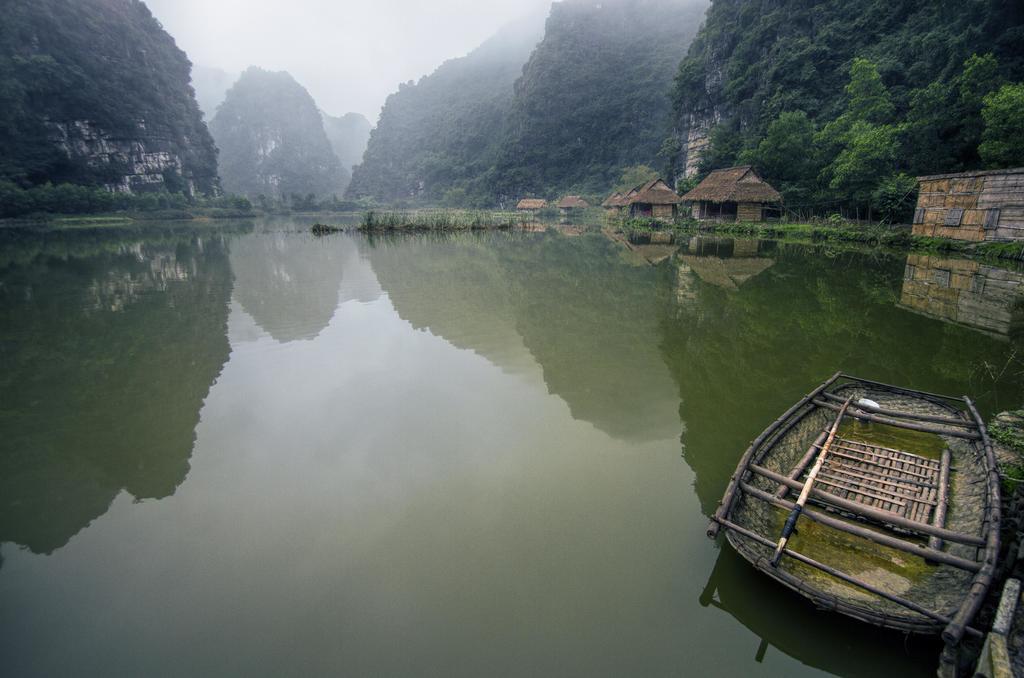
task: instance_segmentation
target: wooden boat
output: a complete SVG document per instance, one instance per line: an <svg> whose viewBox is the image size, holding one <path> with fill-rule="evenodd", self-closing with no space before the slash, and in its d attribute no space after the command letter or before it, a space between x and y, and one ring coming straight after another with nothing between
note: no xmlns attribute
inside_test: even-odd
<svg viewBox="0 0 1024 678"><path fill-rule="evenodd" d="M924 634L941 633L948 648L956 648L965 634L982 635L971 624L991 583L999 549L1000 487L993 449L983 421L971 400L911 390L837 373L796 403L756 438L742 457L707 531L712 539L724 528L730 545L759 570L823 607L878 626ZM797 528L788 543L780 539L789 521ZM806 507L797 511L796 506L806 497ZM772 564L777 549L781 559Z"/></svg>

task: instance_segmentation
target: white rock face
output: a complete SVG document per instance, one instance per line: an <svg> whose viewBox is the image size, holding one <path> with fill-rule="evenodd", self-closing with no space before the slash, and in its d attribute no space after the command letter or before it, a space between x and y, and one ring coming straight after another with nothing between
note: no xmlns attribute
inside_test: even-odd
<svg viewBox="0 0 1024 678"><path fill-rule="evenodd" d="M114 133L89 120L75 120L70 122L47 122L53 143L71 160L83 161L90 167L100 170L109 170L116 179L105 184L108 189L115 192L131 193L158 190L166 185L168 173L176 175L179 185L188 195L194 195L196 190L193 178L187 175L182 158L173 150L174 146L170 134L161 134L159 130L148 129L144 120L137 120L133 128Z"/></svg>

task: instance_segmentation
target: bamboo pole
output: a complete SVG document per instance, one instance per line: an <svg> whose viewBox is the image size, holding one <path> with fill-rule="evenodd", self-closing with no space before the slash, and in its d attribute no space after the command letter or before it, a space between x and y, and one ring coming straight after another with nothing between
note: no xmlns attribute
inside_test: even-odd
<svg viewBox="0 0 1024 678"><path fill-rule="evenodd" d="M963 399L978 425L983 446L987 469L988 503L985 520L986 538L982 568L975 576L970 589L962 604L942 634L946 644L952 646L959 643L967 626L973 619L980 607L991 584L1000 547L1001 504L999 479L994 452L985 424L970 398L964 395Z"/></svg>
<svg viewBox="0 0 1024 678"><path fill-rule="evenodd" d="M855 402L853 406L866 412L888 416L894 416L936 423L943 423L965 427L976 428L975 423L958 418L905 412L878 407L874 407L860 402ZM832 393L822 393L823 397L838 403L842 403L843 399L839 396Z"/></svg>
<svg viewBox="0 0 1024 678"><path fill-rule="evenodd" d="M720 530L720 521L729 515L735 502L739 481L747 473L752 456L762 443L791 416L809 403L823 391L841 377L841 371L835 374L812 391L791 407L763 431L750 445L741 458L731 478L721 501L706 531L707 535L711 538L715 538Z"/></svg>
<svg viewBox="0 0 1024 678"><path fill-rule="evenodd" d="M811 495L820 499L825 503L856 515L928 535L938 536L947 541L973 546L982 546L986 545L986 540L982 537L960 533L944 528L939 528L929 524L915 521L887 512L816 490ZM756 474L778 483L784 483L792 489L801 489L801 483L791 480L787 477L756 465L751 465L750 470Z"/></svg>
<svg viewBox="0 0 1024 678"><path fill-rule="evenodd" d="M874 586L813 559L800 553L787 548L785 554L791 558L839 579L936 621L949 624L950 617L928 609L914 602L887 592ZM723 525L728 529L770 548L774 546L774 542L729 520L723 520ZM975 637L983 637L983 633L972 627L965 627L966 632ZM783 571L776 569L776 576L785 576L802 584L799 580L788 575Z"/></svg>
<svg viewBox="0 0 1024 678"><path fill-rule="evenodd" d="M782 534L771 560L771 566L776 567L814 486L815 481L823 466L830 447L835 438L842 420L852 401L852 396L845 401L831 427L827 439L818 455L815 463L808 475L790 515L785 523Z"/></svg>
<svg viewBox="0 0 1024 678"><path fill-rule="evenodd" d="M897 550L974 573L981 569L982 564L916 543L886 534L877 532L852 523L846 522L811 508L806 508L800 513L813 521L839 531ZM776 498L769 493L741 481L740 487L743 491L756 498L783 509L791 510L796 506L793 502Z"/></svg>
<svg viewBox="0 0 1024 678"><path fill-rule="evenodd" d="M932 524L939 527L945 527L946 510L947 511L949 472L951 461L951 453L948 447L943 450L941 460L938 492ZM942 549L942 540L934 535L929 538L929 547L935 549Z"/></svg>
<svg viewBox="0 0 1024 678"><path fill-rule="evenodd" d="M824 441L828 435L828 431L822 431L808 449L804 456L798 462L790 472L788 476L792 480L797 481L803 473L806 468L814 458ZM775 494L776 498L783 499L788 493L790 488L787 485L780 485Z"/></svg>
<svg viewBox="0 0 1024 678"><path fill-rule="evenodd" d="M850 416L862 420L906 429L976 440L981 437L976 431L963 431L947 429L940 427L901 421L867 413L849 412ZM828 401L816 398L812 402L816 405L830 409L837 412L841 408Z"/></svg>

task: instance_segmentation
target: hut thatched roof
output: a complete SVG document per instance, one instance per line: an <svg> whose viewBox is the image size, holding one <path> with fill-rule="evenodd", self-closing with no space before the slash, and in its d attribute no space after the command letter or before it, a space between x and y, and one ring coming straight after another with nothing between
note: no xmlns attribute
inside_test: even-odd
<svg viewBox="0 0 1024 678"><path fill-rule="evenodd" d="M562 209L583 208L589 208L590 206L588 202L579 196L573 196L565 196L558 202L557 207Z"/></svg>
<svg viewBox="0 0 1024 678"><path fill-rule="evenodd" d="M547 205L547 201L543 199L527 199L529 198L520 200L517 206L517 209L522 210L537 210L545 208Z"/></svg>
<svg viewBox="0 0 1024 678"><path fill-rule="evenodd" d="M716 203L732 202L757 203L777 203L782 201L781 195L761 178L749 165L717 170L709 174L699 185L682 197L684 201L690 202L701 201Z"/></svg>
<svg viewBox="0 0 1024 678"><path fill-rule="evenodd" d="M973 177L1024 174L1024 167L1012 168L995 170L971 171L956 173L951 173L917 177L917 181L929 181L945 179L971 178Z"/></svg>
<svg viewBox="0 0 1024 678"><path fill-rule="evenodd" d="M626 204L633 204L670 205L682 202L682 198L660 178L656 178L636 188L631 191Z"/></svg>
<svg viewBox="0 0 1024 678"><path fill-rule="evenodd" d="M620 192L616 191L607 198L605 200L601 205L602 207L609 208L618 207L622 206L624 197L626 197Z"/></svg>

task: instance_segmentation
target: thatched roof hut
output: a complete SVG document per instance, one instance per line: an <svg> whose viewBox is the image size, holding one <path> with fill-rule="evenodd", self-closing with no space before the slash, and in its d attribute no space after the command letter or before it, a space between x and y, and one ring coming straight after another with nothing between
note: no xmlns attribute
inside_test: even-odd
<svg viewBox="0 0 1024 678"><path fill-rule="evenodd" d="M563 197L557 204L557 207L562 210L581 209L585 209L590 207L590 204L585 200L579 196L573 195Z"/></svg>
<svg viewBox="0 0 1024 678"><path fill-rule="evenodd" d="M713 171L696 187L682 197L683 201L694 203L694 216L700 219L713 219L747 221L763 221L765 207L782 203L782 195L760 177L751 166L741 166Z"/></svg>
<svg viewBox="0 0 1024 678"><path fill-rule="evenodd" d="M535 199L523 198L517 205L517 210L524 211L536 211L547 207L547 201L543 199Z"/></svg>
<svg viewBox="0 0 1024 678"><path fill-rule="evenodd" d="M616 191L602 202L601 207L608 209L616 209L621 208L624 204L624 200L625 196L620 192Z"/></svg>
<svg viewBox="0 0 1024 678"><path fill-rule="evenodd" d="M678 204L682 202L682 198L665 182L660 178L656 178L631 190L624 200L629 207L631 216L648 216L660 219L670 219L676 217Z"/></svg>

